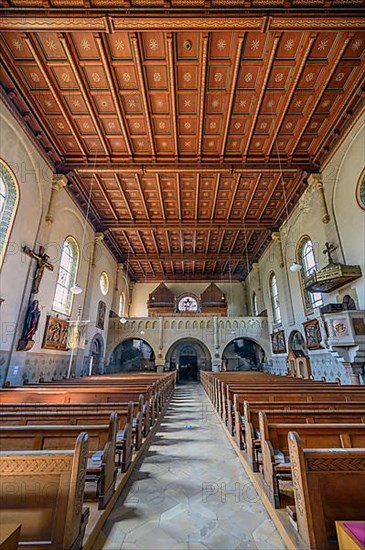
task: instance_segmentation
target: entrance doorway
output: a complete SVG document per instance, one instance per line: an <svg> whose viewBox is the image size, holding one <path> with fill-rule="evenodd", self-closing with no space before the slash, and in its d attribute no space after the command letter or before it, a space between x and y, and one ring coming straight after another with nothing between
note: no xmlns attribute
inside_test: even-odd
<svg viewBox="0 0 365 550"><path fill-rule="evenodd" d="M180 379L183 380L197 380L198 363L197 362L197 351L193 345L186 345L181 349L179 357Z"/></svg>
<svg viewBox="0 0 365 550"><path fill-rule="evenodd" d="M210 353L207 347L203 343L196 339L192 338L185 338L173 343L166 355L166 365L172 370L178 370L178 380L199 380L199 370L211 370L212 366Z"/></svg>

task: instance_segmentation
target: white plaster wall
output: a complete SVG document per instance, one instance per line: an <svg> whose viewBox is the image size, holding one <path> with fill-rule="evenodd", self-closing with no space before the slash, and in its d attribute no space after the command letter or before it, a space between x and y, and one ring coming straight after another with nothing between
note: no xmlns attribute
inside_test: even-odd
<svg viewBox="0 0 365 550"><path fill-rule="evenodd" d="M24 132L16 122L3 103L0 102L0 156L12 169L17 179L20 189L20 198L16 216L9 239L9 243L2 267L0 278L0 292L1 298L5 299L1 307L1 350L9 351L12 345L14 330L23 300L23 291L27 279L30 260L20 252L22 244L26 244L32 248L35 246L42 216L50 194L51 171L29 141Z"/></svg>
<svg viewBox="0 0 365 550"><path fill-rule="evenodd" d="M330 206L336 218L340 245L346 264L360 265L363 273L365 273L365 211L361 209L356 200L356 184L365 165L365 114L359 120L348 138L336 154L331 164L324 172L325 178L332 167L336 169ZM351 285L351 289L355 291L357 296L359 309L365 309L365 290L364 279L362 278ZM349 291L349 287L339 290L340 298Z"/></svg>
<svg viewBox="0 0 365 550"><path fill-rule="evenodd" d="M232 281L232 283L226 282L214 281L226 296L228 307L227 316L242 316L246 315L244 287L240 282ZM148 316L147 303L149 295L157 287L159 283L137 283L134 287L131 307L130 312L130 317L141 317ZM177 296L189 292L200 297L201 293L209 286L210 282L172 282L164 281L167 287Z"/></svg>
<svg viewBox="0 0 365 550"><path fill-rule="evenodd" d="M280 328L284 329L287 343L290 333L294 330L298 330L304 335L302 322L318 317L318 310L305 312L302 296L299 275L290 271L289 267L296 259L297 246L303 236L308 235L314 244L318 270L328 264L328 258L323 253L325 241L332 243L339 247L334 254L334 260L344 261L348 264L359 264L365 274L365 214L356 202L356 183L365 163L365 117L361 116L356 122L346 138L322 171L324 191L331 219L327 225L322 222L322 213L316 190L306 204L298 205L280 230L285 266L280 268L280 257L277 244L271 243L258 262L261 284L260 291L257 268L251 271L246 281L251 313L252 293L256 291L259 311L267 308L270 325L270 332L272 332L272 311L269 294L269 278L271 271L275 272L277 279L282 319ZM349 383L349 378L340 364L327 350L310 351L313 373L317 379L324 375L328 381L340 377L343 383ZM354 297L360 309L365 309L365 295L364 276L353 284L332 293L322 295L324 304L342 301L344 294L349 293ZM286 373L285 354L272 355L273 364L272 369L275 373Z"/></svg>
<svg viewBox="0 0 365 550"><path fill-rule="evenodd" d="M124 290L128 297L128 280L122 277L118 282L118 291L116 281L117 265L115 259L105 245L101 244L95 267L89 267L95 232L88 222L84 236L85 217L65 188L55 194L53 224L46 224L45 219L50 197L52 181L52 171L39 154L23 130L4 104L0 102L0 157L11 166L17 178L20 189L20 200L12 231L6 256L0 274L0 297L6 300L1 307L0 361L2 379L9 364L8 379L15 383L21 383L26 376L31 382L37 382L41 373L48 380L54 375L60 377L67 369L70 352L48 350L42 349L42 343L47 315L55 313L52 308L63 242L67 236L72 235L80 246L80 259L78 268L77 281L83 289L83 293L74 297L71 319L76 319L79 307L83 308L82 317L90 320L88 335L88 344L85 350L79 350L77 354L77 363L82 366L84 354L87 358L90 341L96 332L101 333L106 347L109 311L117 303L120 291ZM41 315L38 330L35 337L35 344L30 352L16 352L16 347L23 324L36 262L20 252L23 243L34 249L44 245L54 267L53 272L45 270L37 298L40 303ZM98 303L102 298L106 303L105 331L96 328L96 322ZM107 296L103 297L100 290L99 279L102 271L106 271L109 277L110 285Z"/></svg>

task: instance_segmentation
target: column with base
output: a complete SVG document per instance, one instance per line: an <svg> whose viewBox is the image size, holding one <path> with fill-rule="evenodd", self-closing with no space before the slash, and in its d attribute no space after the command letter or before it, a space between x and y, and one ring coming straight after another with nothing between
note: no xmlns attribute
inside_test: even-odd
<svg viewBox="0 0 365 550"><path fill-rule="evenodd" d="M362 377L364 373L364 366L362 366L357 363L344 363L344 365L345 369L351 380L351 384L354 385L359 385L363 384Z"/></svg>
<svg viewBox="0 0 365 550"><path fill-rule="evenodd" d="M54 220L55 199L58 191L59 191L67 185L67 177L63 174L54 174L53 176L51 193L48 206L47 213L45 219L48 224L52 224Z"/></svg>

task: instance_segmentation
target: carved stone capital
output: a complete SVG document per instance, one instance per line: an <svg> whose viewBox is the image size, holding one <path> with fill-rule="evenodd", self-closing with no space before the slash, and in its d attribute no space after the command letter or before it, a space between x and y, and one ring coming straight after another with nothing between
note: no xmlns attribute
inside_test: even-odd
<svg viewBox="0 0 365 550"><path fill-rule="evenodd" d="M94 238L94 242L97 243L102 242L104 239L104 234L101 232L96 232Z"/></svg>
<svg viewBox="0 0 365 550"><path fill-rule="evenodd" d="M53 174L52 183L52 189L56 191L58 191L65 187L66 186L68 181L66 176L63 174Z"/></svg>
<svg viewBox="0 0 365 550"><path fill-rule="evenodd" d="M323 188L323 181L322 174L318 173L313 173L309 175L307 179L308 183L308 186L314 188L318 190L319 189Z"/></svg>
<svg viewBox="0 0 365 550"><path fill-rule="evenodd" d="M284 266L284 260L282 247L281 236L279 232L274 232L271 234L272 240L273 242L279 246L280 260L280 267L283 268Z"/></svg>
<svg viewBox="0 0 365 550"><path fill-rule="evenodd" d="M313 189L318 193L319 201L322 212L322 222L325 224L329 223L330 217L328 210L325 196L324 192L322 174L317 173L309 175L307 180L309 189Z"/></svg>
<svg viewBox="0 0 365 550"><path fill-rule="evenodd" d="M47 211L45 219L48 224L52 224L54 220L54 208L55 194L67 185L67 177L63 174L53 174L50 197Z"/></svg>

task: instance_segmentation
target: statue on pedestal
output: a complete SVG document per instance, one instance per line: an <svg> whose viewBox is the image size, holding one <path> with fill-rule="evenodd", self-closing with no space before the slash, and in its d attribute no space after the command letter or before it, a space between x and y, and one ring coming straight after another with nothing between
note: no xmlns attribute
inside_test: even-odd
<svg viewBox="0 0 365 550"><path fill-rule="evenodd" d="M39 320L41 313L39 307L39 300L33 300L30 304L28 308L25 320L21 338L19 341L17 349L19 351L27 351L31 349L35 343L33 338L38 328Z"/></svg>

